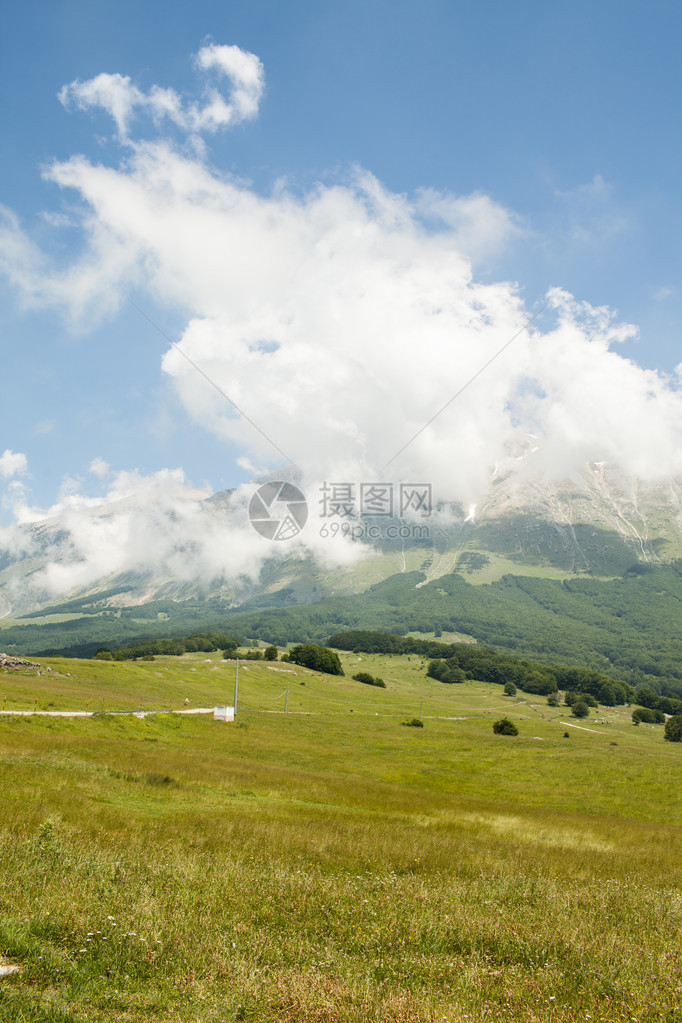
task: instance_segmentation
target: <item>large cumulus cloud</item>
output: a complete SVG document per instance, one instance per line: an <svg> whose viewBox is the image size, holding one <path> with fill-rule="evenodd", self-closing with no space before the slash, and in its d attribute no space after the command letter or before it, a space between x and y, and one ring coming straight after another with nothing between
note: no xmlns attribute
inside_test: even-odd
<svg viewBox="0 0 682 1023"><path fill-rule="evenodd" d="M115 314L132 290L185 316L185 330L163 357L161 370L173 383L187 413L206 430L239 445L244 463L272 470L291 460L310 489L329 479L431 481L436 499L471 504L483 498L495 467L524 465L554 476L567 475L588 461L608 461L644 478L679 475L682 470L682 397L678 381L642 367L618 354L618 344L636 332L605 308L593 308L556 287L535 303L527 303L517 282L481 282L471 268L514 240L523 229L519 218L489 197L448 195L425 188L411 196L392 193L369 173L358 168L336 182L300 192L279 182L265 195L167 139L134 142L128 134L134 112L143 109L190 132L211 131L255 114L264 83L260 63L232 47L200 50L198 65L223 71L233 84L229 117L215 95L213 107L190 107L173 93L135 91L129 82L109 76L69 86L63 102L107 107L126 143L119 164L103 166L81 155L50 165L44 176L80 200L83 253L65 266L51 263L8 210L0 234L7 272L27 302L55 306L80 323ZM519 438L533 437L519 461ZM241 571L238 560L220 571Z"/></svg>

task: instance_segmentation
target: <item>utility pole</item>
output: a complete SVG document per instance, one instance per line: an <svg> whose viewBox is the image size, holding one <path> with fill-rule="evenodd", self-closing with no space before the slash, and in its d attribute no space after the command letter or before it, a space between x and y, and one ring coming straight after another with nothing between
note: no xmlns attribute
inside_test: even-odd
<svg viewBox="0 0 682 1023"><path fill-rule="evenodd" d="M236 719L237 710L238 688L238 679L239 663L239 659L237 656L236 661L235 677L234 698L234 715Z"/></svg>

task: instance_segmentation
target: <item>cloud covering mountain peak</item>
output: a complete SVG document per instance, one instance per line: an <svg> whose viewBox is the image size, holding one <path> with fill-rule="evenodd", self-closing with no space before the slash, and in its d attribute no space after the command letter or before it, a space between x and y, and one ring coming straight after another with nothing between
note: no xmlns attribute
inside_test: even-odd
<svg viewBox="0 0 682 1023"><path fill-rule="evenodd" d="M530 458L547 477L565 477L589 461L604 460L646 480L682 474L682 394L679 380L640 366L618 353L618 344L637 333L611 310L579 301L559 286L531 302L515 280L491 281L482 271L494 252L513 245L523 227L519 217L488 196L447 194L424 187L411 195L392 192L367 171L357 169L302 190L278 181L267 194L213 166L200 146L189 151L169 138L132 138L135 115L146 111L159 126L172 125L188 133L208 134L256 116L265 84L259 58L236 47L210 45L199 50L196 67L230 82L229 98L210 86L200 104L156 85L145 92L121 74L105 74L64 87L59 96L67 107L107 109L124 145L119 159L104 165L79 154L50 164L43 176L77 201L69 222L81 239L81 251L58 259L47 254L8 210L0 230L0 256L8 276L27 303L58 310L82 329L118 312L130 296L183 317L184 330L164 354L159 370L171 381L187 416L209 433L236 446L244 463L271 470L282 464L281 451L298 466L303 483L312 490L326 480L428 480L438 501L474 504L487 493L493 467L505 462L515 437L531 431L539 440ZM239 573L250 557L258 564L258 547L239 538L241 555L217 560L215 570ZM166 508L167 489L140 485L153 529L155 506ZM88 560L108 544L101 532L95 545L78 548Z"/></svg>

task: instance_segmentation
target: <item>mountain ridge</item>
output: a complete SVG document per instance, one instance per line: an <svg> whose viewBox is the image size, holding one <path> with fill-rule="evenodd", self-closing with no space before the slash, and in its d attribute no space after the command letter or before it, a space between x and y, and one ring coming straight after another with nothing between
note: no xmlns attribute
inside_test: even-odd
<svg viewBox="0 0 682 1023"><path fill-rule="evenodd" d="M682 481L670 480L651 483L629 477L604 463L588 463L581 472L555 482L524 469L493 475L487 495L465 515L461 506L437 506L428 522L429 538L414 541L379 539L374 546L360 540L360 556L352 565L330 569L307 552L286 555L278 549L265 561L257 580L215 578L210 582L176 577L170 572L132 571L100 577L94 585L73 588L59 598L35 588L35 580L50 561L69 565L68 535L59 519L36 522L24 530L33 552L14 558L6 551L0 566L0 617L19 617L87 598L104 610L142 605L161 600L183 601L209 598L219 600L227 610L286 591L288 602L309 603L327 596L364 592L371 585L394 574L418 570L425 574L425 583L459 570L473 583L489 583L509 573L561 579L584 575L605 578L620 576L633 564L663 564L682 556ZM205 516L222 521L228 530L234 514L233 491L221 491L206 497L196 490L190 495ZM101 520L135 504L129 497L110 506L95 506L90 513Z"/></svg>

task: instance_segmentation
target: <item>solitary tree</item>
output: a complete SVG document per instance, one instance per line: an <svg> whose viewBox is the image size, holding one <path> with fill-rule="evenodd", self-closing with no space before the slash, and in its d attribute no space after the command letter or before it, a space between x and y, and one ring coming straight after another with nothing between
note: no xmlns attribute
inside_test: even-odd
<svg viewBox="0 0 682 1023"><path fill-rule="evenodd" d="M511 735L513 736L518 735L518 730L514 723L509 718L503 718L493 722L493 731L497 734Z"/></svg>
<svg viewBox="0 0 682 1023"><path fill-rule="evenodd" d="M512 681L508 681L504 687L504 694L511 697L515 696L517 692L517 689L515 685Z"/></svg>
<svg viewBox="0 0 682 1023"><path fill-rule="evenodd" d="M682 742L682 715L675 715L667 720L665 727L664 734L665 740L673 742Z"/></svg>
<svg viewBox="0 0 682 1023"><path fill-rule="evenodd" d="M581 700L572 705L572 715L578 718L584 718L588 716L589 712L589 708L586 702Z"/></svg>

